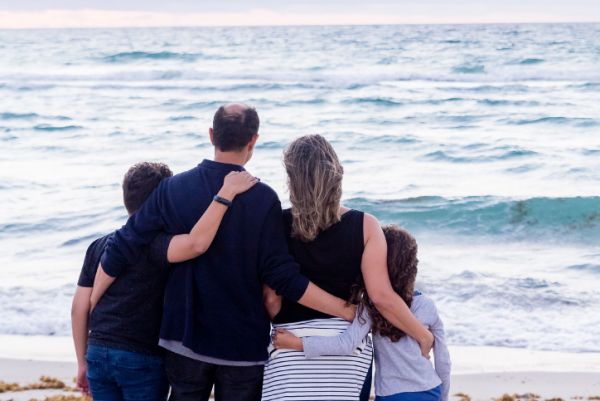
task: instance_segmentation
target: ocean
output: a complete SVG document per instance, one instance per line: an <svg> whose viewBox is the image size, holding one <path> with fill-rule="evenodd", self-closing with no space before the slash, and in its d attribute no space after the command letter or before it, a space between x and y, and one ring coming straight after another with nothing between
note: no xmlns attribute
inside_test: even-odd
<svg viewBox="0 0 600 401"><path fill-rule="evenodd" d="M600 28L600 24L508 25L455 25L42 30L0 31L0 334L68 336L70 304L86 249L90 241L122 225L127 217L121 198L120 180L130 165L143 160L164 161L177 173L213 156L207 133L218 105L235 100L256 106L261 118L260 141L248 169L277 190L285 205L289 205L281 152L290 141L303 134L320 133L332 141L345 167L344 204L375 214L384 223L398 223L413 232L420 246L418 286L436 301L452 345L483 345L577 352L600 352Z"/></svg>

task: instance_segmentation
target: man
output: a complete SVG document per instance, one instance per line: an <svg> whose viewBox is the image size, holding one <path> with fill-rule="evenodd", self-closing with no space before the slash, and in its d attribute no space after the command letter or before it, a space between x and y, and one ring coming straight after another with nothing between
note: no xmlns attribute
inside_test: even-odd
<svg viewBox="0 0 600 401"><path fill-rule="evenodd" d="M172 234L187 233L213 199L230 207L211 246L204 255L173 267L166 289L160 345L167 349L166 370L172 389L171 400L208 400L214 384L216 401L260 400L264 362L268 359L267 348L269 341L270 323L263 305L262 284L266 284L285 297L328 314L352 320L354 312L343 300L334 297L318 288L299 273L299 268L288 252L284 233L281 206L276 193L262 182L240 196L233 204L214 196L226 175L232 171L244 171L243 167L251 158L258 138L259 118L254 109L242 104L230 104L217 109L209 135L214 148L214 160L205 160L196 167L162 182L144 205L109 241L101 263L100 274L116 277L124 273L128 266L137 262L146 246L164 231Z"/></svg>

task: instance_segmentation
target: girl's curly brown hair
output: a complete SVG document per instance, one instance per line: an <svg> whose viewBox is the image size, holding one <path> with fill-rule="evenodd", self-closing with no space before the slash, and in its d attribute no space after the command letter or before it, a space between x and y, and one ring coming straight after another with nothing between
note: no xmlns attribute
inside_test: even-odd
<svg viewBox="0 0 600 401"><path fill-rule="evenodd" d="M417 254L418 247L415 238L407 231L395 225L388 225L383 227L384 232L387 244L387 258L388 272L391 284L393 288L407 304L410 308L413 299L414 285L417 273L417 267L418 263ZM375 307L369 297L365 287L362 275L359 283L354 286L350 302L358 305L359 314L365 307L372 321L372 332L388 338L393 342L396 342L406 334L394 326L385 319Z"/></svg>

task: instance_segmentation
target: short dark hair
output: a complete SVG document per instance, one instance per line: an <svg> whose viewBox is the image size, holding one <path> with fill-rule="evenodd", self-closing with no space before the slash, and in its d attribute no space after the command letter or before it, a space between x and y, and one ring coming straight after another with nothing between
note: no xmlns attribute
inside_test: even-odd
<svg viewBox="0 0 600 401"><path fill-rule="evenodd" d="M214 115L213 122L213 139L215 147L224 152L231 151L239 151L251 141L254 135L258 134L259 124L259 117L254 107L247 107L241 112L228 113L225 106L221 106Z"/></svg>
<svg viewBox="0 0 600 401"><path fill-rule="evenodd" d="M130 215L137 211L148 197L159 184L163 178L170 177L174 174L165 163L142 162L134 165L128 170L124 177L122 186L123 190L123 197L125 206Z"/></svg>

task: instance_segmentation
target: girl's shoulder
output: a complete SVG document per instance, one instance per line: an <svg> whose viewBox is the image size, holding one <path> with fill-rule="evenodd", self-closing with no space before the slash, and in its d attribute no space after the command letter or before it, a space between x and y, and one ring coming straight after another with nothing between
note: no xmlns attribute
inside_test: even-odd
<svg viewBox="0 0 600 401"><path fill-rule="evenodd" d="M426 316L437 315L437 309L433 300L429 297L418 290L415 290L411 306L411 310L416 317L422 316Z"/></svg>

